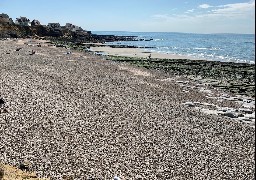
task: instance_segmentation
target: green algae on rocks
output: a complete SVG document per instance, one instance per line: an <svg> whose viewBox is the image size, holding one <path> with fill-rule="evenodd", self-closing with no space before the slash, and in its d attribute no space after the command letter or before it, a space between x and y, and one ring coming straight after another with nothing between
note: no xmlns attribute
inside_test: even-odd
<svg viewBox="0 0 256 180"><path fill-rule="evenodd" d="M231 93L238 95L244 95L252 97L255 97L255 66L252 64L243 63L225 62L213 61L201 60L179 59L153 59L133 57L112 56L108 56L106 60L111 60L115 61L126 62L150 69L154 69L161 70L170 74L177 75L182 75L188 77L200 78L205 79L211 79L213 87L217 87Z"/></svg>

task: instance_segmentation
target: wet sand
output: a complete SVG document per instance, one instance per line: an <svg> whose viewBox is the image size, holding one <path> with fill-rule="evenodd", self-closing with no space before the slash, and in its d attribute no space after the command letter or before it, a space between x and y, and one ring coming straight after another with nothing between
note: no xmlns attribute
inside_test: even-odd
<svg viewBox="0 0 256 180"><path fill-rule="evenodd" d="M90 49L94 52L102 52L107 55L121 56L134 57L146 58L150 56L151 58L166 59L194 59L194 58L186 56L177 55L173 54L169 54L153 52L148 51L138 48L114 48L107 46L101 46L98 44L99 47L91 47Z"/></svg>

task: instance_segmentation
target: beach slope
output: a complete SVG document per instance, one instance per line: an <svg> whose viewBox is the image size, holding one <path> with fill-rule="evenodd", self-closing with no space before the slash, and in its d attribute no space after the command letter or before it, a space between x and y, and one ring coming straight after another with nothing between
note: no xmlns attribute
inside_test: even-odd
<svg viewBox="0 0 256 180"><path fill-rule="evenodd" d="M255 129L252 125L229 117L211 113L211 106L221 108L225 107L242 108L236 102L225 99L218 101L218 99L208 98L209 94L206 87L192 84L179 76L171 76L159 71L149 70L118 62L108 61L98 56L77 52L67 53L67 49L54 47L42 42L39 48L36 42L6 40L0 42L0 96L2 100L0 112L0 161L5 164L17 166L26 161L30 163L30 170L35 172L40 177L55 179L60 179L64 177L79 179L112 179L115 175L122 179L254 179L255 163L254 159L255 147ZM195 87L184 90L184 86L189 87Z"/></svg>

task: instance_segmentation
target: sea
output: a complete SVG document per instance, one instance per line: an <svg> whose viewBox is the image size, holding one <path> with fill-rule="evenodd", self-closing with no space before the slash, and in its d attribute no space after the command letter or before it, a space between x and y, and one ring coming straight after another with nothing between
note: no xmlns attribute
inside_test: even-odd
<svg viewBox="0 0 256 180"><path fill-rule="evenodd" d="M222 61L227 62L246 63L255 64L255 34L203 34L187 33L165 32L138 32L116 31L94 31L93 34L104 35L131 36L137 36L138 41L132 41L110 42L108 44L124 45L128 45L135 46L142 48L147 47L151 47L145 49L148 51L162 53L167 53L171 54L187 56L198 59L202 59L212 61Z"/></svg>

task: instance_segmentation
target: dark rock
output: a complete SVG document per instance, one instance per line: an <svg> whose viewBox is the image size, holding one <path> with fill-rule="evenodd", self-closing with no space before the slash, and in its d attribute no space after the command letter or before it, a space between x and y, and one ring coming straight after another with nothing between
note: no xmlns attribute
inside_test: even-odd
<svg viewBox="0 0 256 180"><path fill-rule="evenodd" d="M139 58L126 58L120 57L116 58L114 57L110 57L109 60L120 61L126 61L147 68L162 70L170 74L179 75L190 76L215 79L217 81L208 85L222 89L227 92L231 92L234 95L246 95L251 97L255 97L255 66L252 64L241 63L225 62L212 61L202 60L176 59L151 59L151 61L146 63ZM223 74L220 77L219 74ZM239 77L243 76L243 78Z"/></svg>
<svg viewBox="0 0 256 180"><path fill-rule="evenodd" d="M35 51L33 49L32 52L28 55L34 55L35 53Z"/></svg>
<svg viewBox="0 0 256 180"><path fill-rule="evenodd" d="M2 99L0 99L0 107L5 104L5 101Z"/></svg>
<svg viewBox="0 0 256 180"><path fill-rule="evenodd" d="M38 20L34 20L31 22L31 26L37 26L41 25L39 21Z"/></svg>
<svg viewBox="0 0 256 180"><path fill-rule="evenodd" d="M24 163L20 163L19 168L20 169L23 171L30 171L30 167L31 169L30 165L31 166L29 162L22 162Z"/></svg>
<svg viewBox="0 0 256 180"><path fill-rule="evenodd" d="M239 116L234 112L225 112L221 115L226 116L232 118L237 118Z"/></svg>

